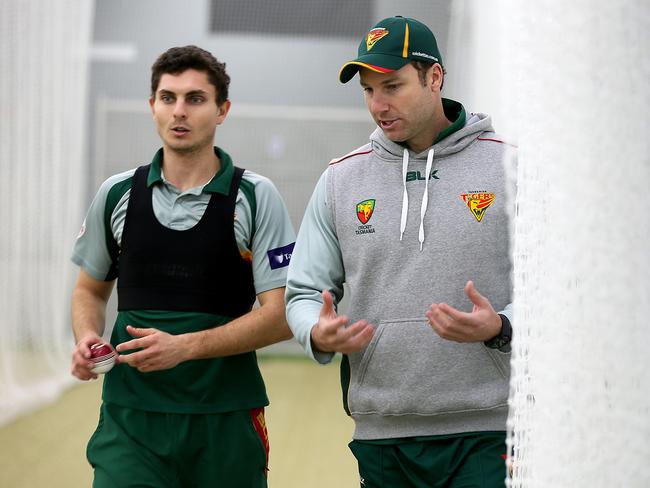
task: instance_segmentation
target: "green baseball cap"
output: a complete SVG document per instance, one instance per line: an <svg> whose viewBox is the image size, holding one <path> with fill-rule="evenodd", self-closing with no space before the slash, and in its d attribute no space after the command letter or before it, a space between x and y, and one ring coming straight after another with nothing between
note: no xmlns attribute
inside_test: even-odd
<svg viewBox="0 0 650 488"><path fill-rule="evenodd" d="M386 73L398 70L411 61L420 61L442 64L442 58L438 49L436 40L430 29L425 25L417 20L400 16L395 16L380 21L367 32L359 45L357 58L343 65L339 74L339 78L342 83L347 83L358 71L361 66L380 73Z"/></svg>

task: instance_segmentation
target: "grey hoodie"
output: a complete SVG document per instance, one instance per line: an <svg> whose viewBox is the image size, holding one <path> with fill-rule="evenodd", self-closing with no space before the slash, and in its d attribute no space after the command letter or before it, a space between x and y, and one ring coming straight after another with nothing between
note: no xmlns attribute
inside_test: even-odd
<svg viewBox="0 0 650 488"><path fill-rule="evenodd" d="M318 182L305 214L289 267L287 289L287 318L295 336L312 357L325 364L333 355L311 350L310 329L317 323L322 302L321 290L330 289L337 303L342 298L344 281L348 287L350 323L363 319L376 326L373 340L363 351L343 357L342 382L346 409L356 421L355 439L381 439L506 429L510 353L486 348L483 343L457 343L442 339L430 327L425 314L430 304L444 302L460 310L471 311L472 306L463 289L469 279L498 311L510 304L509 203L503 159L505 146L494 133L488 115L472 114L465 125L418 155L389 140L379 128L370 136L370 143L331 163Z"/></svg>

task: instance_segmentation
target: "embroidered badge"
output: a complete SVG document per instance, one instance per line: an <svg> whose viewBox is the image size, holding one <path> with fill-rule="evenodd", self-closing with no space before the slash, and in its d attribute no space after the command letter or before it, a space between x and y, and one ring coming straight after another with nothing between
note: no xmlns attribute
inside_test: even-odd
<svg viewBox="0 0 650 488"><path fill-rule="evenodd" d="M295 243L288 244L290 245L277 248L267 251L267 255L271 269L276 269L288 266L291 259L292 253Z"/></svg>
<svg viewBox="0 0 650 488"><path fill-rule="evenodd" d="M368 223L372 216L374 212L376 200L374 199L367 199L356 204L356 212L358 220L362 223L355 232L357 235L375 233L375 230L372 225Z"/></svg>
<svg viewBox="0 0 650 488"><path fill-rule="evenodd" d="M357 203L356 208L357 216L361 223L365 225L369 221L373 214L376 200L374 199L370 199Z"/></svg>
<svg viewBox="0 0 650 488"><path fill-rule="evenodd" d="M496 196L494 193L480 192L469 192L460 195L478 222L481 222L487 209L493 202Z"/></svg>
<svg viewBox="0 0 650 488"><path fill-rule="evenodd" d="M366 39L366 43L367 51L370 51L376 42L390 33L386 28L374 28L368 32Z"/></svg>

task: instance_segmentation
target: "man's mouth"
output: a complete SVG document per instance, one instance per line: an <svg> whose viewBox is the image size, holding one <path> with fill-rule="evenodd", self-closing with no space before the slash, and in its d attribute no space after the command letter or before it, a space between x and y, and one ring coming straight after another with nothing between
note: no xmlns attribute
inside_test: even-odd
<svg viewBox="0 0 650 488"><path fill-rule="evenodd" d="M389 120L381 120L380 119L379 124L382 129L389 129L393 128L398 119L393 119Z"/></svg>
<svg viewBox="0 0 650 488"><path fill-rule="evenodd" d="M176 127L172 127L171 130L174 134L179 135L183 135L191 131L187 128L182 126L174 126Z"/></svg>

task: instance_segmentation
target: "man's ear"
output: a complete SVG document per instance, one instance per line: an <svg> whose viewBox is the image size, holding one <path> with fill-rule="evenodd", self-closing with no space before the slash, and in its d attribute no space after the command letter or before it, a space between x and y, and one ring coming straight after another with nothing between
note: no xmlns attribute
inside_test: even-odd
<svg viewBox="0 0 650 488"><path fill-rule="evenodd" d="M222 104L218 106L218 114L217 125L218 125L222 124L230 110L231 104L230 100L225 100Z"/></svg>
<svg viewBox="0 0 650 488"><path fill-rule="evenodd" d="M440 64L436 63L430 68L431 78L431 87L433 91L440 91L442 86L444 77L444 73L442 68Z"/></svg>
<svg viewBox="0 0 650 488"><path fill-rule="evenodd" d="M154 95L149 98L149 103L152 114L153 115L155 115L154 107L155 101Z"/></svg>

